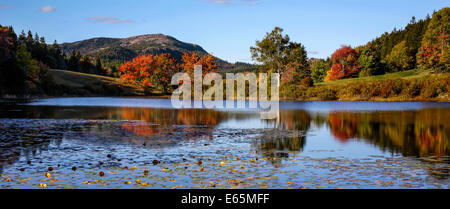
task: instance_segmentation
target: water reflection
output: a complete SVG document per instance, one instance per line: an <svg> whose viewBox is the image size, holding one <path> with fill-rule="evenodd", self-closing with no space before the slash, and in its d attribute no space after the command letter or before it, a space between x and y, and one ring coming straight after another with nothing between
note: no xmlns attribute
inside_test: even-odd
<svg viewBox="0 0 450 209"><path fill-rule="evenodd" d="M367 142L386 152L400 153L406 156L448 156L450 148L450 110L445 108L434 108L418 110L396 111L352 112L348 111L321 113L316 113L303 110L281 110L278 120L260 120L258 114L254 112L233 112L197 109L171 109L120 107L80 107L22 106L6 106L0 112L0 118L71 119L98 119L139 121L143 123L122 123L123 130L140 137L162 137L177 132L191 133L187 139L194 139L201 135L208 138L213 138L214 129L233 123L235 127L244 128L251 128L255 127L272 128L289 133L284 134L262 131L255 145L257 151L272 156L286 156L294 152L301 152L307 143L308 136L304 134L310 130L311 126L318 127L316 131L327 131L332 135L334 140L344 144L352 140ZM2 131L8 131L9 127L2 127ZM39 133L27 134L28 138ZM41 127L38 131L45 131L45 127ZM1 137L7 137L8 133L4 133ZM202 131L198 132L200 126Z"/></svg>
<svg viewBox="0 0 450 209"><path fill-rule="evenodd" d="M371 112L354 113L348 112L334 112L330 113L326 116L326 120L331 132L336 139L344 143L350 139L363 140L375 145L384 150L401 153L406 156L445 156L449 154L450 146L449 140L450 132L450 111L447 109L425 109L420 111L393 111Z"/></svg>
<svg viewBox="0 0 450 209"><path fill-rule="evenodd" d="M0 174L6 165L10 165L17 161L22 156L28 160L34 156L40 155L38 154L49 149L50 144L60 145L62 141L62 131L56 131L51 127L45 125L37 121L27 121L26 126L20 125L21 121L11 120L6 123L4 122L0 122Z"/></svg>

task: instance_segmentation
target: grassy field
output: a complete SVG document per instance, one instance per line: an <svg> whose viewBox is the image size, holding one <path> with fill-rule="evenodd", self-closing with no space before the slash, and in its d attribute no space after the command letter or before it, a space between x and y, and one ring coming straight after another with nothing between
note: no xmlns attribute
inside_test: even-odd
<svg viewBox="0 0 450 209"><path fill-rule="evenodd" d="M326 85L345 84L349 84L355 82L365 82L378 81L390 79L419 79L431 74L432 70L423 70L413 69L415 70L401 71L403 72L390 73L382 75L363 77L354 78L331 81L319 83L316 85Z"/></svg>
<svg viewBox="0 0 450 209"><path fill-rule="evenodd" d="M128 96L145 96L145 89L141 86L128 83L120 79L96 75L77 72L63 70L51 69L50 68L49 73L53 75L54 83L62 89L58 89L61 93L71 95L112 95L121 96L119 95Z"/></svg>
<svg viewBox="0 0 450 209"><path fill-rule="evenodd" d="M434 74L430 71L416 70L407 71L367 77L347 79L329 82L323 82L311 87L307 87L296 85L283 86L280 90L281 98L288 100L321 100L372 101L450 101L450 73L440 74ZM153 89L146 89L139 85L131 84L120 79L102 76L69 71L52 69L48 71L53 75L55 86L55 95L64 96L154 96L161 95L160 92Z"/></svg>
<svg viewBox="0 0 450 209"><path fill-rule="evenodd" d="M450 73L446 73L436 74L429 70L410 70L401 72L387 74L383 75L339 80L335 81L319 83L311 87L290 84L281 87L280 92L281 98L289 100L331 100L354 101L450 101Z"/></svg>

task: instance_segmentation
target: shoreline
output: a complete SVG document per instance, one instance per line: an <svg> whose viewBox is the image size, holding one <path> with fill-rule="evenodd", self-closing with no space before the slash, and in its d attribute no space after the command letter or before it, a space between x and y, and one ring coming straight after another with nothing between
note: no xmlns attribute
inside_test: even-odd
<svg viewBox="0 0 450 209"><path fill-rule="evenodd" d="M364 99L356 97L355 98L351 98L331 100L324 100L316 98L302 100L291 98L283 98L279 101L286 102L344 102L393 102L391 103L398 102L423 102L446 103L450 103L450 99L410 99L390 98L384 99L386 98L372 98ZM94 95L84 96L75 95L71 96L41 96L19 97L10 97L12 96L4 97L0 97L0 102L7 101L25 101L37 99L58 98L89 98L104 97L123 98L127 98L150 99L170 99L170 95L152 96L122 96L114 95L116 96L104 95ZM248 98L245 100L248 101Z"/></svg>

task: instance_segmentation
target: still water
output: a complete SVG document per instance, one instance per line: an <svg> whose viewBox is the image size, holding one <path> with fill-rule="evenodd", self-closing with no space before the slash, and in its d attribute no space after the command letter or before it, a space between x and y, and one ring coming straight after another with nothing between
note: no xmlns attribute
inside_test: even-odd
<svg viewBox="0 0 450 209"><path fill-rule="evenodd" d="M450 103L401 102L397 103L371 102L281 102L279 117L273 120L263 120L256 109L173 109L169 100L164 99L120 98L51 98L19 104L2 104L0 112L0 188L435 188L450 189Z"/></svg>

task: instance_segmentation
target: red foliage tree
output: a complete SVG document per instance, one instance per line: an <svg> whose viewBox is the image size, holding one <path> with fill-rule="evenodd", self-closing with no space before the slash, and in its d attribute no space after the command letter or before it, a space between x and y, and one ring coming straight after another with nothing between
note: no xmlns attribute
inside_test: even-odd
<svg viewBox="0 0 450 209"><path fill-rule="evenodd" d="M450 66L450 59L448 45L450 39L450 35L444 33L440 33L434 40L435 43L423 44L419 49L417 56L417 61L419 65L427 68L434 69L440 71L449 71L448 67Z"/></svg>
<svg viewBox="0 0 450 209"><path fill-rule="evenodd" d="M164 54L156 55L148 54L139 56L130 61L123 63L120 67L122 73L121 78L129 81L133 83L139 83L147 87L149 87L153 85L161 88L165 92L167 92L167 88L170 84L171 78L175 73L179 71L179 67L175 59L169 54Z"/></svg>
<svg viewBox="0 0 450 209"><path fill-rule="evenodd" d="M348 46L343 46L334 52L331 57L332 65L331 69L327 73L327 77L326 75L325 81L329 81L341 79L346 78L353 77L359 73L362 66L357 62L358 57L358 53L352 47Z"/></svg>
<svg viewBox="0 0 450 209"><path fill-rule="evenodd" d="M11 56L11 48L13 48L13 40L11 36L10 38L10 29L7 27L0 26L0 63L5 60L10 58Z"/></svg>
<svg viewBox="0 0 450 209"><path fill-rule="evenodd" d="M202 65L202 69L203 75L207 74L207 73L216 71L217 69L216 58L213 56L209 54L203 55L205 56L200 57L197 52L189 52L191 53L184 52L182 59L183 63L182 66L186 71L189 75L193 76L194 66L197 65Z"/></svg>

